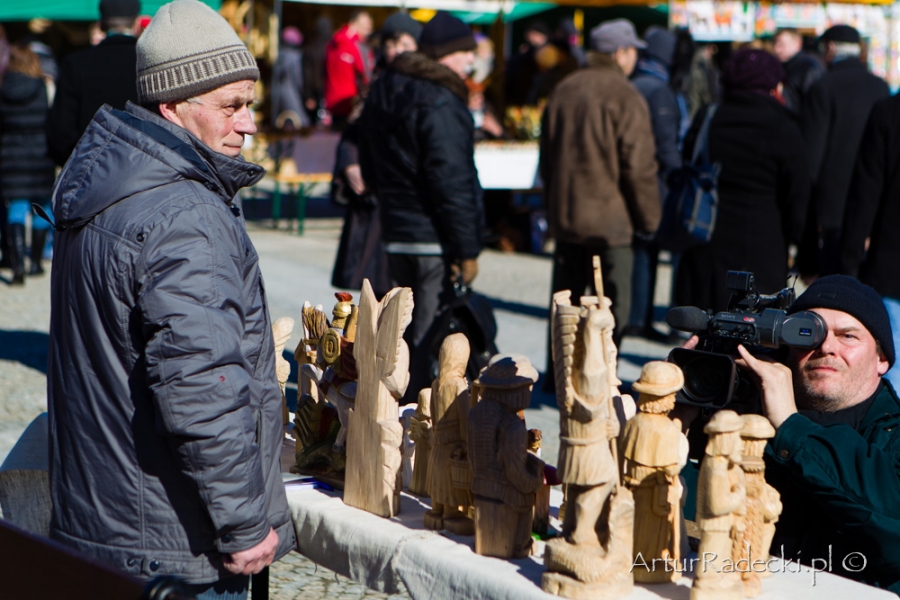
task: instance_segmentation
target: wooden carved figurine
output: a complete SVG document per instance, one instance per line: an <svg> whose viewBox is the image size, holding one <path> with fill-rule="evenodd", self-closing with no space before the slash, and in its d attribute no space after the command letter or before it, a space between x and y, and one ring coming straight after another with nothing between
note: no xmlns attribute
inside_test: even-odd
<svg viewBox="0 0 900 600"><path fill-rule="evenodd" d="M350 416L350 429L353 433L348 437L344 503L384 517L393 517L400 509L400 472L401 460L400 447L403 429L398 419L398 400L404 393L409 382L409 349L401 336L412 319L413 303L412 291L408 288L394 288L378 303L368 280L364 280L359 308L359 316L354 348L359 376L354 408Z"/></svg>
<svg viewBox="0 0 900 600"><path fill-rule="evenodd" d="M738 600L743 597L741 579L732 562L734 541L740 539L744 526L745 504L746 497L744 473L740 466L742 452L741 431L745 422L733 410L720 410L710 420L703 430L709 437L698 480L696 517L701 533L697 562L694 566L694 579L690 595L691 600Z"/></svg>
<svg viewBox="0 0 900 600"><path fill-rule="evenodd" d="M419 391L418 402L415 414L410 420L410 436L415 444L415 456L412 479L408 488L409 492L418 496L428 496L427 485L426 487L431 452L432 438L431 399L431 388L426 388Z"/></svg>
<svg viewBox="0 0 900 600"><path fill-rule="evenodd" d="M635 504L634 541L634 578L635 582L654 583L673 581L680 577L681 565L681 541L684 537L684 523L681 507L683 488L678 474L687 461L688 441L681 430L681 421L666 416L675 406L675 393L683 387L684 378L680 368L672 363L653 361L644 365L639 379L631 388L640 394L637 403L640 410L625 426L622 441L625 470L624 482L632 492Z"/></svg>
<svg viewBox="0 0 900 600"><path fill-rule="evenodd" d="M741 466L744 472L746 484L746 525L739 542L735 545L734 562L741 574L743 585L743 593L745 597L757 597L761 591L760 577L769 574L764 565L769 557L769 550L776 523L781 511L780 494L765 481L765 467L763 455L767 441L775 436L775 431L769 420L760 415L748 414L742 416L744 423L741 433L743 444L743 453Z"/></svg>
<svg viewBox="0 0 900 600"><path fill-rule="evenodd" d="M544 559L547 570L543 577L542 588L550 593L571 598L615 598L629 594L634 584L631 573L634 503L629 490L621 485L616 437L619 431L619 422L613 403L611 379L607 362L612 353L606 346L605 330L614 328L614 319L608 304L595 297L582 297L580 306L571 306L569 291L555 293L551 311L553 356L560 417L560 440L558 476L566 486L567 508L563 523L563 537L548 541Z"/></svg>
<svg viewBox="0 0 900 600"><path fill-rule="evenodd" d="M432 385L431 401L432 431L432 445L426 486L432 502L432 509L425 513L424 522L426 528L434 530L444 529L459 535L474 535L474 523L467 515L471 500L471 472L467 454L466 439L467 417L470 406L470 396L465 374L470 352L469 341L463 333L455 333L445 338L440 348L439 359L440 372Z"/></svg>
<svg viewBox="0 0 900 600"><path fill-rule="evenodd" d="M275 359L276 375L282 395L283 404L282 408L283 416L283 423L286 425L290 423L290 418L285 396L286 384L290 374L290 364L282 355L285 347L290 338L294 325L294 319L287 317L283 317L276 320L272 325L275 350Z"/></svg>
<svg viewBox="0 0 900 600"><path fill-rule="evenodd" d="M538 376L536 370L523 355L496 355L481 372L477 381L481 400L470 410L468 417L468 451L473 473L472 489L474 496L475 518L475 549L478 554L503 558L522 558L531 554L532 544L531 532L536 493L544 483L543 462L527 450L527 430L524 422L517 413L530 405L532 387Z"/></svg>
<svg viewBox="0 0 900 600"><path fill-rule="evenodd" d="M350 411L356 394L356 368L353 353L353 344L358 313L349 293L338 293L331 323L320 305L314 308L306 301L302 313L303 336L294 353L299 366L297 410L294 421L294 431L297 438L297 471L327 478L330 483L340 486L345 467L345 442Z"/></svg>

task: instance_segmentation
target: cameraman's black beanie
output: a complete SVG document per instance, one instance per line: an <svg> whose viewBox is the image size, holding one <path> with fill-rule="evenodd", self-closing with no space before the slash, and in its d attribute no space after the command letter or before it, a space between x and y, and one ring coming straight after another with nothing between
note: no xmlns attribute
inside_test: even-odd
<svg viewBox="0 0 900 600"><path fill-rule="evenodd" d="M833 309L847 313L859 320L873 336L880 346L889 365L893 366L895 359L895 350L889 316L880 296L873 288L845 275L830 275L816 280L792 305L788 310L789 314L819 308Z"/></svg>

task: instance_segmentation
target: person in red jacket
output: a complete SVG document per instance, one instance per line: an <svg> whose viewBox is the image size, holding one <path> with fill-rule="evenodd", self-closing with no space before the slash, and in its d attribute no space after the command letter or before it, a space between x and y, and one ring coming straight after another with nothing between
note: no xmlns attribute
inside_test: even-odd
<svg viewBox="0 0 900 600"><path fill-rule="evenodd" d="M365 43L373 28L371 16L365 11L353 12L348 22L336 32L326 48L325 59L325 99L326 109L331 113L333 126L337 129L342 129L353 108L354 100L358 95L362 86L369 83L374 63L374 58L371 51Z"/></svg>

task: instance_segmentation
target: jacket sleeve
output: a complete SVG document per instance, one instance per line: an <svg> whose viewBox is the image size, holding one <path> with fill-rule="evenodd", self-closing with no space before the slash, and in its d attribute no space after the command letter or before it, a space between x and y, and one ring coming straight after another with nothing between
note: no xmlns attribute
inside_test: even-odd
<svg viewBox="0 0 900 600"><path fill-rule="evenodd" d="M885 137L884 118L888 104L884 100L874 107L867 126L864 132L845 209L839 259L839 273L857 277L865 254L865 239L871 235L882 200L883 190L887 170L886 159L887 145Z"/></svg>
<svg viewBox="0 0 900 600"><path fill-rule="evenodd" d="M53 102L48 115L46 136L50 156L57 166L64 166L75 147L81 135L78 126L80 111L80 98L75 84L76 76L72 71L74 67L67 60L62 66L56 86L56 91Z"/></svg>
<svg viewBox="0 0 900 600"><path fill-rule="evenodd" d="M871 568L900 572L900 508L897 503L900 492L900 451L894 437L882 448L870 443L850 427L844 425L824 426L814 423L802 415L796 414L788 418L777 431L767 450L771 459L787 468L793 482L836 523L840 523L842 534L857 541Z"/></svg>
<svg viewBox="0 0 900 600"><path fill-rule="evenodd" d="M831 102L826 89L821 81L812 86L805 98L802 112L801 127L803 136L809 152L809 164L811 180L815 183L818 179L824 158L827 143L830 137L831 115Z"/></svg>
<svg viewBox="0 0 900 600"><path fill-rule="evenodd" d="M141 311L147 374L156 413L156 434L166 437L184 475L192 480L217 534L218 551L229 554L255 546L265 538L269 529L265 508L265 494L256 424L250 404L250 374L240 345L245 332L241 265L245 256L244 245L226 219L231 218L226 209L198 203L193 209L182 211L146 234L146 243L138 266L144 274L138 300Z"/></svg>
<svg viewBox="0 0 900 600"><path fill-rule="evenodd" d="M674 92L666 85L660 87L651 97L649 101L656 152L656 159L659 165L659 173L664 179L674 170L680 168L682 164L681 157L678 147L678 139L681 117L676 98Z"/></svg>
<svg viewBox="0 0 900 600"><path fill-rule="evenodd" d="M661 205L657 175L657 166L655 158L655 147L649 112L645 100L636 92L626 100L631 104L622 107L620 121L618 127L618 143L620 167L620 186L631 216L635 231L652 233L658 228L661 217Z"/></svg>
<svg viewBox="0 0 900 600"><path fill-rule="evenodd" d="M481 228L484 219L481 198L481 190L474 161L474 126L467 110L459 110L448 101L422 111L417 129L418 141L421 154L421 169L437 220L441 241L450 258L457 260L476 258L482 249Z"/></svg>

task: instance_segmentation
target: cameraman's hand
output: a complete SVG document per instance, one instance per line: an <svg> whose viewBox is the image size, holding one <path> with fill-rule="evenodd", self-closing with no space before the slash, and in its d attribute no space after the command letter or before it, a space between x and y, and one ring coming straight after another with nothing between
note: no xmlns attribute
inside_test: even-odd
<svg viewBox="0 0 900 600"><path fill-rule="evenodd" d="M743 345L739 345L738 350L741 357L734 362L747 370L759 388L764 412L776 431L786 419L797 411L793 390L792 373L788 367L767 357L754 357Z"/></svg>
<svg viewBox="0 0 900 600"><path fill-rule="evenodd" d="M677 419L681 422L682 432L685 436L688 434L691 424L700 415L700 407L688 404L676 403L674 409L669 413L669 417L673 419ZM693 335L680 346L684 349L693 349L699 344L699 339L697 335Z"/></svg>

